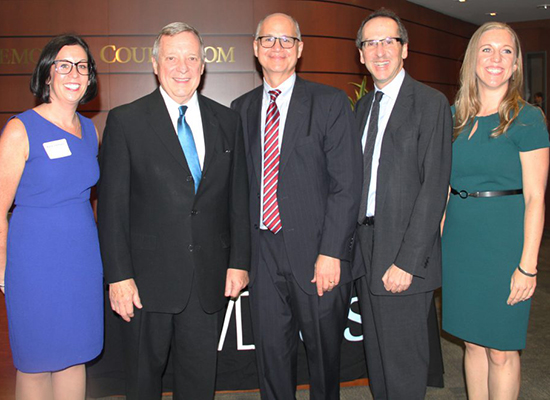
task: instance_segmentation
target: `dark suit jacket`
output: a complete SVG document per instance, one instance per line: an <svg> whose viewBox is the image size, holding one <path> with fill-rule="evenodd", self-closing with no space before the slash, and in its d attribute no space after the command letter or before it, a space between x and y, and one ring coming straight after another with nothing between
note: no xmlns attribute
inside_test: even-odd
<svg viewBox="0 0 550 400"><path fill-rule="evenodd" d="M196 195L190 171L161 94L158 90L134 102L111 110L108 116L100 154L101 177L98 189L98 214L99 234L105 275L107 284L134 277L145 311L178 313L185 307L191 290L192 280L197 279L201 304L206 312L211 313L220 310L226 303L224 291L227 268L249 269L250 253L250 241L248 211L248 186L241 123L237 113L205 97L198 95L206 148L202 179Z"/></svg>
<svg viewBox="0 0 550 400"><path fill-rule="evenodd" d="M434 290L441 286L441 265L440 222L445 207L448 190L451 162L452 119L448 102L442 93L416 81L406 74L383 137L377 180L373 257L370 265L365 266L371 292L376 295L391 294L385 290L381 279L388 268L393 264L415 276L411 285L401 296ZM374 89L358 102L356 109L359 138L363 134L374 94ZM362 262L362 257L356 257L356 262Z"/></svg>
<svg viewBox="0 0 550 400"><path fill-rule="evenodd" d="M350 263L354 229L357 217L362 175L360 146L354 131L354 120L348 100L343 92L331 87L303 80L297 77L290 102L283 137L280 160L278 190L277 195L286 249L295 279L307 294L316 294L316 285L310 282L314 275L314 264L319 253L341 259L341 283L350 282L353 278ZM254 283L255 270L259 261L259 232L260 200L262 168L261 139L261 113L263 85L233 101L232 107L240 113L243 123L250 189L250 217L252 225L252 265L250 286Z"/></svg>

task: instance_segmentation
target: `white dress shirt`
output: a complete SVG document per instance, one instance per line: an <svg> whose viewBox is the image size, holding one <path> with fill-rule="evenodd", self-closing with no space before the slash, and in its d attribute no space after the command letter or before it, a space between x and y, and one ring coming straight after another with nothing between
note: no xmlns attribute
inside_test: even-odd
<svg viewBox="0 0 550 400"><path fill-rule="evenodd" d="M290 101L296 79L296 74L295 73L276 88L272 88L264 79L263 84L263 94L261 114L261 149L262 167L260 203L260 229L266 230L267 228L263 223L263 163L264 141L266 116L271 97L269 91L276 89L281 90L281 94L277 97L276 102L280 115L278 135L279 143L279 152L281 152L284 129Z"/></svg>
<svg viewBox="0 0 550 400"><path fill-rule="evenodd" d="M185 114L185 118L192 131L201 169L203 169L205 154L205 142L200 109L198 101L198 95L196 91L191 98L186 104L180 104L173 100L161 86L160 91L173 124L176 135L177 135L177 125L180 114L178 109L182 105L186 105L188 108Z"/></svg>
<svg viewBox="0 0 550 400"><path fill-rule="evenodd" d="M380 102L380 111L378 121L378 130L374 147L372 163L371 177L368 194L366 216L370 217L375 215L377 176L382 143L386 127L390 117L405 76L405 72L403 68L390 83L385 86L382 90L384 94ZM362 148L364 152L370 118L370 112L367 120L362 138ZM375 86L375 93L380 90ZM372 103L370 109L372 112ZM374 95L373 100L374 103Z"/></svg>

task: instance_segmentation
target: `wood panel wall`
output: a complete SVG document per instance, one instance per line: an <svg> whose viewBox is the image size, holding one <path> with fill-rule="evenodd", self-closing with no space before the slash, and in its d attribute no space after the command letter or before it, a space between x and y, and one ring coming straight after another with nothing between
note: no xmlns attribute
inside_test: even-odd
<svg viewBox="0 0 550 400"><path fill-rule="evenodd" d="M547 57L546 66L546 90L547 98L550 94L550 20L539 20L537 21L530 21L514 23L510 24L512 28L516 31L520 39L522 49L524 54L530 52L546 52ZM547 111L550 111L548 100L546 97Z"/></svg>
<svg viewBox="0 0 550 400"><path fill-rule="evenodd" d="M442 91L451 99L455 94L460 61L474 26L423 8L403 0L351 0L333 1L311 0L165 0L161 2L148 0L95 0L93 4L62 0L51 1L37 0L0 0L0 126L4 125L9 117L35 105L35 100L28 89L30 77L40 50L51 37L66 32L79 34L87 40L98 65L100 90L98 98L80 108L83 114L92 118L101 133L108 111L115 106L129 102L152 91L157 84L149 58L151 48L156 34L164 25L177 20L187 22L196 27L205 38L208 64L201 88L202 93L227 105L235 98L262 83L252 51L252 38L257 22L268 13L279 11L290 13L298 20L301 26L305 48L298 70L306 78L338 87L353 95L353 88L348 82L360 82L367 71L360 63L354 41L358 27L365 16L382 6L392 9L402 17L410 33L409 57L405 65L412 76Z"/></svg>
<svg viewBox="0 0 550 400"><path fill-rule="evenodd" d="M516 31L520 39L522 49L524 54L528 52L546 52L547 61L546 62L546 96L545 100L547 105L547 110L550 110L548 99L550 92L550 20L540 20L538 21L531 21L515 23L510 24L512 28ZM550 191L547 189L546 196L546 212L545 225L550 227ZM550 120L546 120L549 124L550 128Z"/></svg>

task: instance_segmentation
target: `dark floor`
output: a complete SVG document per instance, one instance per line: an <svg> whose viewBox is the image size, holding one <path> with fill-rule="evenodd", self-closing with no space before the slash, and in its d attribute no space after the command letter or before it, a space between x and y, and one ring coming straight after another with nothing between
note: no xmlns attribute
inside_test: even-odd
<svg viewBox="0 0 550 400"><path fill-rule="evenodd" d="M522 355L522 385L520 399L529 400L550 400L550 247L550 229L544 236L542 245L539 265L538 286L533 302L527 341L527 346ZM459 342L444 333L442 343L445 366L445 389L429 388L426 399L441 400L466 399L462 368L462 348ZM4 302L0 300L0 400L13 400L13 383L15 375L9 350ZM347 400L372 399L368 387L346 387L341 389L341 400ZM216 400L255 400L260 398L259 393L224 393L216 395ZM309 399L309 394L307 390L300 390L297 394L297 400ZM96 400L122 400L124 397L111 397ZM164 396L162 400L170 400L172 396Z"/></svg>
<svg viewBox="0 0 550 400"><path fill-rule="evenodd" d="M540 256L539 265L538 286L532 304L531 317L527 340L527 347L522 354L522 386L520 396L520 400L550 400L550 230L547 230L543 239ZM445 389L428 388L426 399L433 400L466 400L462 364L463 349L460 341L442 332L442 345L445 373ZM373 399L367 386L345 387L341 389L341 400L365 400ZM260 399L259 393L225 393L216 395L215 400L255 400ZM309 391L300 389L297 394L297 400L309 400ZM162 400L171 400L172 396L164 396ZM113 400L116 398L105 398L100 400Z"/></svg>
<svg viewBox="0 0 550 400"><path fill-rule="evenodd" d="M547 230L542 243L539 265L538 286L532 304L531 316L526 348L522 354L522 385L519 399L526 400L550 400L550 230ZM435 400L466 400L462 366L462 357L463 351L461 342L443 332L442 339L442 344L445 372L445 389L429 388L426 399ZM347 387L341 389L341 400L360 400L373 399L367 387ZM221 394L216 396L216 400L251 400L260 399L259 394L245 393L247 394ZM298 391L297 400L303 400L309 399L308 390ZM162 400L172 399L170 397L166 397Z"/></svg>

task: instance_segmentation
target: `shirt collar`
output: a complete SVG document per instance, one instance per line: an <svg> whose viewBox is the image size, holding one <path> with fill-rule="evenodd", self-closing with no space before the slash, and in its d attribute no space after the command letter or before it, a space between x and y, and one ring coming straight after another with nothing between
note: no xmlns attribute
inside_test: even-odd
<svg viewBox="0 0 550 400"><path fill-rule="evenodd" d="M179 107L182 105L186 105L190 109L196 109L197 106L198 108L198 95L196 90L194 93L187 103L183 104L178 103L168 95L168 93L164 90L162 86L160 86L160 91L163 98L168 109L170 110L174 110L174 109L179 112Z"/></svg>
<svg viewBox="0 0 550 400"><path fill-rule="evenodd" d="M270 98L269 91L276 89L277 89L281 90L281 94L278 96L286 97L292 90L296 80L296 73L292 74L292 75L276 88L272 88L266 81L265 79L263 80L264 94L264 99L265 97Z"/></svg>
<svg viewBox="0 0 550 400"><path fill-rule="evenodd" d="M382 89L380 89L374 84L375 89L375 93L381 90L384 94L384 97L389 96L387 98L396 99L398 95L403 82L405 77L405 71L403 67L401 70L395 77L391 82Z"/></svg>

